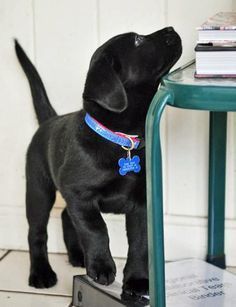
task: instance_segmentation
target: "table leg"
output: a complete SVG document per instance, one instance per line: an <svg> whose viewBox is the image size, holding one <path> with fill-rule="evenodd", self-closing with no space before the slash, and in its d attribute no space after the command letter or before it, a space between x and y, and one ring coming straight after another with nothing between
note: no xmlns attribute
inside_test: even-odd
<svg viewBox="0 0 236 307"><path fill-rule="evenodd" d="M165 290L165 268L164 245L163 214L163 202L162 179L162 161L161 154L160 131L160 122L162 113L166 105L173 97L168 91L163 88L160 88L154 97L147 116L146 125L146 152L147 186L147 199L148 221L148 239L149 261L149 281L150 303L151 307L166 307Z"/></svg>
<svg viewBox="0 0 236 307"><path fill-rule="evenodd" d="M219 267L224 268L226 267L225 261L224 246L225 213L225 177L226 155L226 146L227 124L227 112L210 112L210 139L209 168L209 191L208 224L208 249L207 262L211 263Z"/></svg>

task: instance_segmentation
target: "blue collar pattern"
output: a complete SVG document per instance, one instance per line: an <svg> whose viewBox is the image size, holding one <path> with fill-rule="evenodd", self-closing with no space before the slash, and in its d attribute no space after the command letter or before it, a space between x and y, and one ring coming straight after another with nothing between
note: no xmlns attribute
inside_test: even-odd
<svg viewBox="0 0 236 307"><path fill-rule="evenodd" d="M128 148L131 148L133 144L130 140L131 138L134 144L134 149L137 149L140 143L140 140L136 137L138 136L132 136L119 132L114 132L110 130L104 126L95 119L92 117L87 113L86 112L85 121L86 123L91 129L104 138L112 142L121 146L124 146Z"/></svg>

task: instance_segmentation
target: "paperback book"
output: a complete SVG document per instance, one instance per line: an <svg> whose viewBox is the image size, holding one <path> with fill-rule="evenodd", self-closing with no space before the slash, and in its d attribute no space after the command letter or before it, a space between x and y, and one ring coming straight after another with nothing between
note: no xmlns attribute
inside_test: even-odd
<svg viewBox="0 0 236 307"><path fill-rule="evenodd" d="M197 28L198 32L198 40L201 42L209 42L225 40L230 41L236 41L236 12L220 12L210 18L199 27Z"/></svg>

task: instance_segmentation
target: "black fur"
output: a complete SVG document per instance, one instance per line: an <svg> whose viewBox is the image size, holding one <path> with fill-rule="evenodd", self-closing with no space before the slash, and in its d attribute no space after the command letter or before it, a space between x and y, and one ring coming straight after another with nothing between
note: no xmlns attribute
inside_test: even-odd
<svg viewBox="0 0 236 307"><path fill-rule="evenodd" d="M57 115L55 111L51 105L47 96L47 94L42 81L38 73L35 68L32 64L31 62L25 54L22 48L19 44L17 40L15 40L15 48L17 56L25 73L26 74L29 81L32 96L34 105L36 112L39 124L40 124L44 121L52 117Z"/></svg>
<svg viewBox="0 0 236 307"><path fill-rule="evenodd" d="M173 28L169 27L146 36L129 33L116 36L97 49L91 60L84 91L84 105L83 110L62 116L57 116L50 104L40 77L20 46L16 41L17 56L29 80L37 116L41 124L34 136L28 150L26 171L27 185L26 203L29 226L29 241L31 264L29 284L35 287L49 287L55 285L57 278L48 261L47 248L47 225L50 211L55 200L55 191L59 190L66 201L67 207L62 215L65 242L72 265L85 265L88 275L101 284L110 284L115 278L116 268L110 252L107 228L100 212L111 212L126 215L126 224L129 247L127 262L124 271L123 289L125 293L138 295L148 292L148 268L145 177L145 148L132 151L140 156L142 170L139 174L130 173L123 177L118 174L118 159L126 156L126 152L118 145L104 139L89 128L84 121L85 113L87 112L110 129L144 137L145 119L150 102L157 89L161 77L168 72L182 54L181 40Z"/></svg>

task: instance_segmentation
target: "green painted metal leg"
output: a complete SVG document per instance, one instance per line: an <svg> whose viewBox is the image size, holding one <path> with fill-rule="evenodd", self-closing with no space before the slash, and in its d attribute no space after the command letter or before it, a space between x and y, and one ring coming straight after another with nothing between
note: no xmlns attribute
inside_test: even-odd
<svg viewBox="0 0 236 307"><path fill-rule="evenodd" d="M211 263L219 267L224 268L226 267L225 261L224 246L225 211L225 176L226 154L226 144L227 122L227 112L210 112L210 143L209 166L209 196L208 229L208 249L207 262Z"/></svg>
<svg viewBox="0 0 236 307"><path fill-rule="evenodd" d="M165 298L165 269L164 246L163 214L163 203L162 180L162 163L160 137L160 121L162 113L168 101L168 103L173 100L173 95L163 88L160 88L156 95L154 97L147 116L146 125L146 152L147 186L147 198L148 220L148 238L149 260L149 277L150 307L166 307Z"/></svg>

